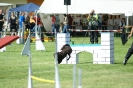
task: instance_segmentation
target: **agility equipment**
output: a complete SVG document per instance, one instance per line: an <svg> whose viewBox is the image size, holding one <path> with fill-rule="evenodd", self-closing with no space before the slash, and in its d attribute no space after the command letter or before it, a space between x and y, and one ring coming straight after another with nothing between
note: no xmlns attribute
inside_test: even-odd
<svg viewBox="0 0 133 88"><path fill-rule="evenodd" d="M73 67L73 88L76 88L76 64L74 64Z"/></svg>
<svg viewBox="0 0 133 88"><path fill-rule="evenodd" d="M82 71L79 67L78 72L78 88L82 88Z"/></svg>
<svg viewBox="0 0 133 88"><path fill-rule="evenodd" d="M28 88L33 88L32 85L33 87L32 82L32 77L31 79L32 73L32 64L31 66L32 63L31 58L30 45L30 32L27 39L27 42L26 40L25 45L21 53L21 55L27 55L29 58L28 62L29 61L28 75Z"/></svg>
<svg viewBox="0 0 133 88"><path fill-rule="evenodd" d="M21 44L21 37L20 39L21 35L20 29L19 28L18 35L19 36L20 36L16 41L17 44Z"/></svg>
<svg viewBox="0 0 133 88"><path fill-rule="evenodd" d="M51 83L55 83L56 82L52 80L48 80L36 77L32 76L31 77L32 79L43 82Z"/></svg>
<svg viewBox="0 0 133 88"><path fill-rule="evenodd" d="M40 50L40 51L44 51L45 49L45 47L40 39L38 34L36 33L35 48L35 51ZM22 54L26 54L25 53L27 54L28 51L30 46L29 47L30 41L30 36L28 36L27 40L22 51ZM29 32L29 34L30 34L30 33Z"/></svg>
<svg viewBox="0 0 133 88"><path fill-rule="evenodd" d="M6 46L4 46L4 47L0 49L0 52L5 52L6 50ZM2 36L2 32L1 35L2 37L5 37L6 36L6 32L5 30L3 36Z"/></svg>
<svg viewBox="0 0 133 88"><path fill-rule="evenodd" d="M55 53L56 53L55 56L55 88L61 88L60 85L59 73L58 68L58 62L57 64L58 58L57 60L58 56L56 52L57 52L58 51L57 47L58 43L57 40L58 42L57 37L57 33L55 29L55 39L56 37L55 44L56 47L55 48Z"/></svg>
<svg viewBox="0 0 133 88"><path fill-rule="evenodd" d="M26 42L25 43L25 44L22 50L21 55L29 55L30 49L30 34L29 34Z"/></svg>
<svg viewBox="0 0 133 88"><path fill-rule="evenodd" d="M79 62L78 54L81 52L85 51L89 52L93 54L93 64L113 64L114 62L114 32L101 32L101 44L77 44L71 45L71 47L73 51L71 55L71 57L67 62L66 58L64 58L61 64L78 64ZM57 42L58 40L57 45L58 51L60 51L60 48L65 44L70 44L70 34L68 33L57 33Z"/></svg>
<svg viewBox="0 0 133 88"><path fill-rule="evenodd" d="M43 43L39 37L39 36L36 31L35 37L36 36L35 49L37 50L41 50L39 51L45 50L45 45L44 47Z"/></svg>
<svg viewBox="0 0 133 88"><path fill-rule="evenodd" d="M57 33L57 42L58 40L57 45L57 52L60 52L60 49L64 46L62 45L69 44L70 44L70 33ZM67 63L67 57L63 59L61 65L63 63Z"/></svg>
<svg viewBox="0 0 133 88"><path fill-rule="evenodd" d="M37 77L32 76L32 61L31 57L30 44L30 32L29 35L27 39L24 47L21 53L21 55L27 55L29 58L29 62L28 75L28 88L33 88L32 79L34 79L40 81L52 83L55 83L55 88L60 88L59 80L57 79L60 79L56 77L59 77L58 72L58 67L56 61L54 62L56 63L55 66L55 81L51 80L42 79ZM39 36L38 35L38 37L39 37Z"/></svg>
<svg viewBox="0 0 133 88"><path fill-rule="evenodd" d="M7 45L11 43L20 37L18 36L6 36L0 39L0 49Z"/></svg>
<svg viewBox="0 0 133 88"><path fill-rule="evenodd" d="M50 40L53 41L55 40L55 37L53 36L45 36L44 40L45 42L49 42Z"/></svg>

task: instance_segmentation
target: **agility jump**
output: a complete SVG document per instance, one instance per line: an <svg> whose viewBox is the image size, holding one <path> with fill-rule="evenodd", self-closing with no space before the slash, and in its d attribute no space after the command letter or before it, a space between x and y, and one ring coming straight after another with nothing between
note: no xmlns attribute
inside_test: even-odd
<svg viewBox="0 0 133 88"><path fill-rule="evenodd" d="M31 76L32 79L43 82L51 83L55 83L56 82L52 80L48 80L40 78L33 76Z"/></svg>

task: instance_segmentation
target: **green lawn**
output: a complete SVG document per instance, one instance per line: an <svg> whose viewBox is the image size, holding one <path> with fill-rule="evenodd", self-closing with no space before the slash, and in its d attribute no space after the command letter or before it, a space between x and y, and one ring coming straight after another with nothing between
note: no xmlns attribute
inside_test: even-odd
<svg viewBox="0 0 133 88"><path fill-rule="evenodd" d="M92 64L92 54L87 52L83 52L79 54L79 64L76 65L77 73L77 85L78 83L78 68L82 68L82 87L85 88L133 88L133 61L132 56L129 60L126 66L123 66L122 62L128 49L131 45L133 38L129 39L125 46L122 45L119 37L115 37L115 64L108 65ZM28 57L26 56L21 56L21 52L24 45L17 45L15 41L12 46L11 44L7 46L7 51L2 53L0 53L0 88L27 88L28 78ZM33 75L37 77L47 79L54 80L55 69L54 64L54 59L53 54L55 51L55 42L48 42L43 44L46 46L46 51L35 51L35 43L31 43L32 63L32 65ZM60 80L61 88L72 88L73 86L73 65L66 65L68 64L62 65L63 64L59 65L58 64ZM33 80L33 88L54 88L55 84L46 83ZM83 37L74 37L70 39L76 44L81 44L83 40ZM90 38L86 37L85 38L84 44L88 44L89 43L89 39Z"/></svg>

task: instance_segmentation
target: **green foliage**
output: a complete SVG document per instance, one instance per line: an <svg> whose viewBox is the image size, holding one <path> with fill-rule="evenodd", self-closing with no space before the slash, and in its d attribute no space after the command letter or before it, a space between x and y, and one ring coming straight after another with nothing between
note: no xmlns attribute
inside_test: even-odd
<svg viewBox="0 0 133 88"><path fill-rule="evenodd" d="M128 41L124 47L121 43L120 37L116 37L118 38L115 38L115 64L108 65L92 64L93 58L92 59L92 54L88 52L83 52L79 54L79 64L76 65L77 73L76 80L77 78L77 85L78 83L78 69L81 68L82 70L82 87L85 88L132 88L133 86L133 78L132 80L133 74L133 63L132 56L129 60L126 66L123 66L122 62L128 49L131 45L132 41L132 38L128 40ZM21 52L24 45L17 45L14 41L13 45L9 45L6 47L8 51L1 53L0 54L0 88L25 88L27 87L28 79L28 57L26 56L21 56ZM35 51L35 43L31 43L32 64L33 77L34 76L41 78L52 80L54 80L55 71L53 54L55 51L55 42L48 42L44 44L46 48L46 51ZM61 88L72 88L73 84L73 65L64 64L66 65L59 64L61 65L58 65L59 71L60 80ZM46 83L33 80L33 88L54 88L55 84ZM83 40L83 37L75 37L71 38L71 41L74 41L74 44L81 44ZM89 43L89 39L90 38L86 37L85 38L84 44L88 44Z"/></svg>

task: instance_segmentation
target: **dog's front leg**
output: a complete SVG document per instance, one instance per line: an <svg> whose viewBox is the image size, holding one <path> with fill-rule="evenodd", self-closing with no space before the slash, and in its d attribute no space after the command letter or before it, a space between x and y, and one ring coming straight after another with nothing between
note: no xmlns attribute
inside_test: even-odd
<svg viewBox="0 0 133 88"><path fill-rule="evenodd" d="M68 59L66 60L69 60L71 56L69 55Z"/></svg>

